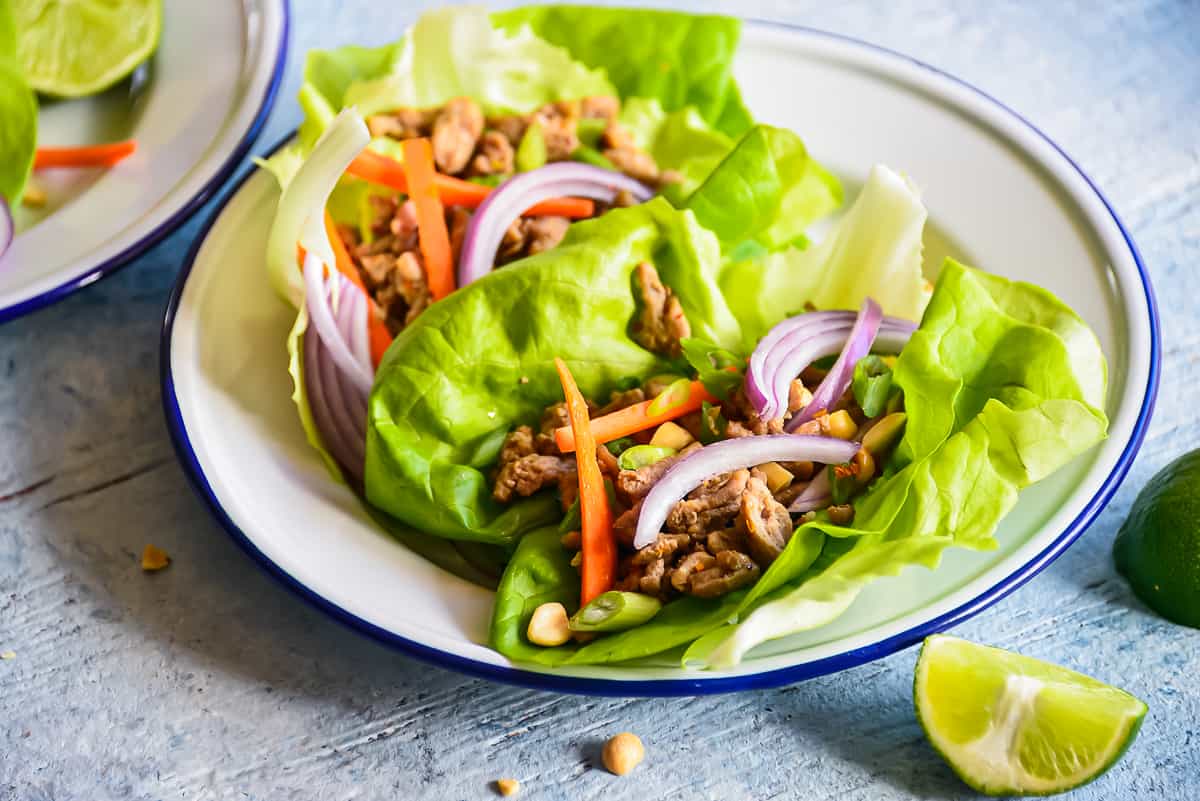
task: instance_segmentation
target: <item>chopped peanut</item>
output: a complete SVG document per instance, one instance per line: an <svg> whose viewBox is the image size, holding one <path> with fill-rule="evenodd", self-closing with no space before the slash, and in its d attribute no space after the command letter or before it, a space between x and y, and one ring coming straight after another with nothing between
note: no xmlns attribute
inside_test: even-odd
<svg viewBox="0 0 1200 801"><path fill-rule="evenodd" d="M864 485L874 477L876 468L874 460L870 451L863 446L855 455L852 460L855 472L855 480L860 486Z"/></svg>
<svg viewBox="0 0 1200 801"><path fill-rule="evenodd" d="M764 473L769 491L773 494L790 485L794 478L793 474L775 462L769 462L757 466L757 469Z"/></svg>
<svg viewBox="0 0 1200 801"><path fill-rule="evenodd" d="M635 768L644 758L644 748L640 739L635 734L624 732L616 735L607 741L602 752L602 760L606 768L615 775L622 776L627 774Z"/></svg>
<svg viewBox="0 0 1200 801"><path fill-rule="evenodd" d="M828 423L829 435L838 439L847 440L852 439L857 432L857 425L849 413L843 409L834 412L828 416Z"/></svg>
<svg viewBox="0 0 1200 801"><path fill-rule="evenodd" d="M48 200L47 194L44 189L35 183L31 182L25 187L22 198L23 205L32 208L40 208L45 206Z"/></svg>
<svg viewBox="0 0 1200 801"><path fill-rule="evenodd" d="M548 647L552 647L564 644L570 637L569 622L567 612L561 603L552 602L542 604L535 609L527 628L527 638L533 644Z"/></svg>
<svg viewBox="0 0 1200 801"><path fill-rule="evenodd" d="M520 782L512 778L501 778L496 781L496 788L501 796L508 797L516 795L520 789Z"/></svg>
<svg viewBox="0 0 1200 801"><path fill-rule="evenodd" d="M682 450L694 441L692 435L685 429L676 423L668 421L660 425L655 432L649 443L651 446L671 448L677 451Z"/></svg>
<svg viewBox="0 0 1200 801"><path fill-rule="evenodd" d="M152 544L147 544L143 552L141 559L141 566L144 571L151 572L162 570L170 564L170 558L166 552Z"/></svg>

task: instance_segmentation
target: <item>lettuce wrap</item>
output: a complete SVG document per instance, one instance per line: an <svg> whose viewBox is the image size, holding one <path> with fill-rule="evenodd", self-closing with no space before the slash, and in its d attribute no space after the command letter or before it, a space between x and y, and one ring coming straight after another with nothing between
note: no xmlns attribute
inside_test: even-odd
<svg viewBox="0 0 1200 801"><path fill-rule="evenodd" d="M554 532L536 531L521 541L500 583L491 634L492 646L511 658L551 665L608 663L643 657L694 641L685 658L691 664L718 667L734 666L756 644L829 623L845 611L868 582L914 565L935 568L946 546L994 549L993 531L1016 501L1018 490L1048 475L1105 437L1104 361L1094 336L1071 310L1041 289L979 272L947 260L921 325L897 361L894 378L906 396L910 422L881 480L859 501L853 528L817 521L800 526L782 554L750 589L711 600L687 597L672 601L648 624L580 646L535 648L521 638L536 605L548 601L577 604L578 578Z"/></svg>
<svg viewBox="0 0 1200 801"><path fill-rule="evenodd" d="M519 8L490 15L481 6L450 7L426 13L397 42L374 48L347 46L307 54L299 99L304 115L297 142L264 162L283 186L287 184L341 108L355 107L363 116L400 107L433 107L463 95L477 100L487 113L529 112L547 103L596 95L615 95L622 101L621 122L662 168L675 171L681 179L663 191L674 204L681 207L754 126L732 75L732 61L742 26L737 18L666 11L558 6ZM808 156L795 134L774 129L772 142L779 155L777 176L754 176L777 184L757 189L782 198L765 203L780 214L760 224L779 223L765 242L793 242L809 224L834 210L841 202L841 184ZM352 213L358 203L338 196L362 192L361 182L345 181L331 202L338 222L356 223ZM395 141L378 137L370 147L393 156L397 151Z"/></svg>

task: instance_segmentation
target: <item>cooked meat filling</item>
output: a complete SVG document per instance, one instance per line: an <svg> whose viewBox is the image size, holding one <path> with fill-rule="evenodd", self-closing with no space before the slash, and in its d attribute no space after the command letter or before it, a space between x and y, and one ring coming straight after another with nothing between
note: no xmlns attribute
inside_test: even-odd
<svg viewBox="0 0 1200 801"><path fill-rule="evenodd" d="M690 327L684 314L678 297L662 283L655 268L647 262L638 263L633 279L637 289L641 309L639 319L634 323L632 333L634 340L649 350L677 358L681 353L680 340L690 336Z"/></svg>
<svg viewBox="0 0 1200 801"><path fill-rule="evenodd" d="M531 124L537 124L545 143L547 161L571 160L584 145L580 138L580 120L604 120L604 131L593 145L619 170L655 187L680 179L676 175L661 171L650 155L637 147L629 133L619 122L620 102L615 96L597 96L548 104L531 113L486 118L479 104L470 98L456 98L437 109L402 108L368 117L370 135L400 140L429 136L438 171L461 178L496 182L512 175L516 167L516 153ZM344 227L339 230L374 302L375 312L394 336L432 302L420 254L415 209L411 202L398 203L393 197L372 195L364 243L358 232ZM508 228L496 255L497 267L555 248L564 238L571 220L560 216L534 216L517 219ZM676 300L670 295L657 306L659 321L650 328L647 341L662 339L665 347L672 347L670 317L686 326ZM460 206L446 209L452 256L457 264L472 212ZM634 199L624 192L611 205L596 204L597 216L610 208L632 205Z"/></svg>
<svg viewBox="0 0 1200 801"><path fill-rule="evenodd" d="M793 512L788 510L819 472L828 470L835 487L820 514L833 524L846 525L853 521L852 497L862 490L875 472L874 459L887 454L868 454L862 465L858 457L846 465L815 465L810 462L773 462L710 476L672 505L654 542L636 551L633 546L645 499L658 482L679 462L715 440L782 433L787 420L811 403L813 387L825 374L811 369L791 383L787 411L780 417L764 421L755 411L742 386L730 393L726 399L634 435L596 448L599 467L614 491L613 534L620 550L614 589L652 595L665 602L684 594L711 599L751 585L784 553L797 527L818 517L818 511ZM564 508L570 508L578 494L575 458L558 450L554 430L570 426L564 402L545 408L538 429L520 425L504 440L494 492L501 503L557 485ZM649 263L641 263L634 272L634 289L640 302L630 333L645 347L667 356L680 353L680 340L690 334L677 299ZM868 420L849 389L836 403L796 429L798 433L860 440L884 415ZM666 374L647 379L641 386L612 392L605 403L589 401L589 415L595 419L659 396L680 377ZM617 455L636 445L669 445L674 451L643 451L627 461ZM579 549L579 536L564 539L564 548ZM889 403L893 412L903 407Z"/></svg>

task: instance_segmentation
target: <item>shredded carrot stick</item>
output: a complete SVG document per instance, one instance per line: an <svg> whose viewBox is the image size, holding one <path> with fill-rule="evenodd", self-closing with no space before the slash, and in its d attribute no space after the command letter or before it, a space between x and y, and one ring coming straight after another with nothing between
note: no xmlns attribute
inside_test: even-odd
<svg viewBox="0 0 1200 801"><path fill-rule="evenodd" d="M454 267L444 209L435 180L436 174L431 143L425 138L404 140L402 147L409 197L415 202L419 242L430 291L436 301L442 299L455 290Z"/></svg>
<svg viewBox="0 0 1200 801"><path fill-rule="evenodd" d="M387 186L408 194L408 183L404 168L400 162L370 150L363 150L353 161L347 171L351 175L370 182ZM434 180L442 203L447 206L461 206L472 209L478 207L491 191L489 187L473 183L440 173L435 173ZM594 201L585 198L564 197L547 200L532 207L524 213L530 215L554 215L577 219L591 217L595 210Z"/></svg>
<svg viewBox="0 0 1200 801"><path fill-rule="evenodd" d="M581 520L581 605L585 605L599 595L611 589L615 578L617 555L617 547L612 528L612 515L607 493L596 455L596 443L593 437L587 405L563 359L555 358L555 364L561 382L574 436L580 447L576 452Z"/></svg>
<svg viewBox="0 0 1200 801"><path fill-rule="evenodd" d="M135 152L137 145L133 139L107 144L69 147L57 146L38 147L35 152L34 169L65 167L106 167L114 165Z"/></svg>
<svg viewBox="0 0 1200 801"><path fill-rule="evenodd" d="M337 269L357 286L370 299L369 295L338 231L331 215L326 210L325 217L325 228L333 250ZM376 315L374 305L368 302L367 322L372 362L376 368L393 339L383 320Z"/></svg>
<svg viewBox="0 0 1200 801"><path fill-rule="evenodd" d="M596 443L606 443L653 428L664 422L676 419L701 408L703 402L717 403L717 399L708 393L701 381L693 381L689 386L689 393L687 397L665 409L652 409L655 399L640 402L620 410L591 420L590 428ZM561 452L568 453L576 449L576 439L570 425L555 429L554 435L556 442Z"/></svg>

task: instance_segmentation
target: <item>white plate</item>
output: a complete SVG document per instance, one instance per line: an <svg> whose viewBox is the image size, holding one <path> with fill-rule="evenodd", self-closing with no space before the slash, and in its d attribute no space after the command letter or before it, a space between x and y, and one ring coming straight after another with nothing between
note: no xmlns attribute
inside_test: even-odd
<svg viewBox="0 0 1200 801"><path fill-rule="evenodd" d="M287 45L288 0L166 0L160 47L144 69L147 80L123 81L111 90L90 98L58 102L40 99L39 145L82 144L137 138L138 151L112 169L50 170L35 172L34 181L48 192L49 202L42 210L16 205L17 238L0 261L0 321L10 319L57 300L115 270L157 242L185 220L224 182L246 153L265 120L282 76Z"/></svg>
<svg viewBox="0 0 1200 801"><path fill-rule="evenodd" d="M787 683L875 659L963 620L1019 586L1061 553L1095 517L1121 482L1145 431L1158 382L1158 332L1150 286L1131 242L1094 185L1055 145L1010 110L961 82L895 53L819 32L752 24L746 29L735 67L749 107L765 120L798 130L817 157L855 185L878 160L916 177L928 206L927 265L948 252L985 269L1045 286L1067 301L1095 329L1110 363L1110 438L1045 482L1025 492L998 532L1001 548L992 552L951 551L936 572L913 568L871 586L841 619L822 629L763 645L732 672L687 672L667 662L552 670L511 663L485 645L493 594L454 578L404 549L377 529L348 490L333 483L305 441L292 404L282 345L294 313L272 295L261 262L277 191L266 174L249 177L214 218L179 280L163 333L163 390L167 417L180 457L219 519L245 548L291 587L344 621L386 642L433 661L480 675L549 689L626 695L718 692ZM792 87L805 87L804 103L790 103Z"/></svg>

